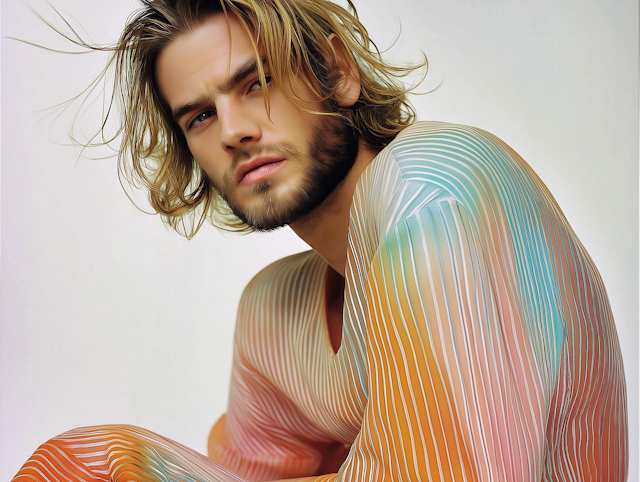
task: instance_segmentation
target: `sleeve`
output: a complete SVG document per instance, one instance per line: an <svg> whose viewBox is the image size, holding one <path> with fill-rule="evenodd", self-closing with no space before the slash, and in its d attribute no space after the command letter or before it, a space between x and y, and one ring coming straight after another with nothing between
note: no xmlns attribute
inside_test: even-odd
<svg viewBox="0 0 640 482"><path fill-rule="evenodd" d="M362 428L347 460L338 473L338 479L345 481L535 481L541 477L543 437L543 411L535 367L531 361L529 344L507 286L490 260L490 249L482 242L478 225L457 201L445 200L424 208L398 224L380 244L368 278L367 358L369 373L369 398Z"/></svg>
<svg viewBox="0 0 640 482"><path fill-rule="evenodd" d="M325 459L333 454L338 454L340 448L310 424L289 399L259 373L246 364L241 355L236 354L234 363L228 412L215 428L218 433L217 440L210 440L209 447L210 457L249 480L270 480L309 476L323 472L322 466L326 464Z"/></svg>

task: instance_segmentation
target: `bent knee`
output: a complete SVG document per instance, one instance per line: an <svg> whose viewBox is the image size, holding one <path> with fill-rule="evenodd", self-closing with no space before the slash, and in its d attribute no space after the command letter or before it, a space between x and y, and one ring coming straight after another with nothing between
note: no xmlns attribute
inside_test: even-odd
<svg viewBox="0 0 640 482"><path fill-rule="evenodd" d="M130 471L131 467L135 467L145 451L145 442L156 436L148 431L131 425L104 425L75 428L50 439L38 447L13 480L21 481L59 480L61 472L72 479L85 480L103 480L105 474L122 471ZM110 460L115 453L119 461L117 468L110 466Z"/></svg>

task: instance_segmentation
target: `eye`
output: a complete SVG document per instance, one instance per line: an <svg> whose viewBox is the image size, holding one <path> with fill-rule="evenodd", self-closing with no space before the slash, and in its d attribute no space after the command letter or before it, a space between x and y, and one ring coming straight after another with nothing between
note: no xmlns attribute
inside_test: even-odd
<svg viewBox="0 0 640 482"><path fill-rule="evenodd" d="M258 79L250 85L249 90L250 91L254 91L262 89L262 85L259 79ZM265 75L266 86L270 84L272 79L270 75Z"/></svg>
<svg viewBox="0 0 640 482"><path fill-rule="evenodd" d="M214 115L215 115L215 111L204 111L197 116L188 124L187 129L188 130L192 129L190 128L196 127Z"/></svg>

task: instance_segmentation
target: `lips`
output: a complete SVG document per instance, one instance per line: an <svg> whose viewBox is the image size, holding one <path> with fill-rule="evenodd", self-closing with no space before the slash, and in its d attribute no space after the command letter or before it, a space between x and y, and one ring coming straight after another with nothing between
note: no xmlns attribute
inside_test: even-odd
<svg viewBox="0 0 640 482"><path fill-rule="evenodd" d="M284 163L285 159L281 157L273 156L264 156L253 159L239 166L236 173L236 183L243 185L249 185L267 178Z"/></svg>

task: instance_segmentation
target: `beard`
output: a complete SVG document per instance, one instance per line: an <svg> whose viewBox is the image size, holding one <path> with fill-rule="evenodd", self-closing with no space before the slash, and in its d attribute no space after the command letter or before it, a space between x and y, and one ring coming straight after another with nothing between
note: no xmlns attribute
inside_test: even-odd
<svg viewBox="0 0 640 482"><path fill-rule="evenodd" d="M258 231L265 232L290 224L301 219L309 214L326 199L346 176L353 166L358 152L358 137L354 129L343 118L334 116L321 116L312 134L306 155L287 144L272 146L257 146L240 150L234 155L233 168L225 177L218 191L234 214L246 224ZM290 162L299 163L301 167L307 171L299 187L284 199L281 195L274 199L273 192L275 183L270 179L258 182L248 188L249 194L257 196L260 201L257 206L250 208L244 207L234 191L233 174L237 165L243 160L247 160L261 153L266 154L282 154Z"/></svg>

